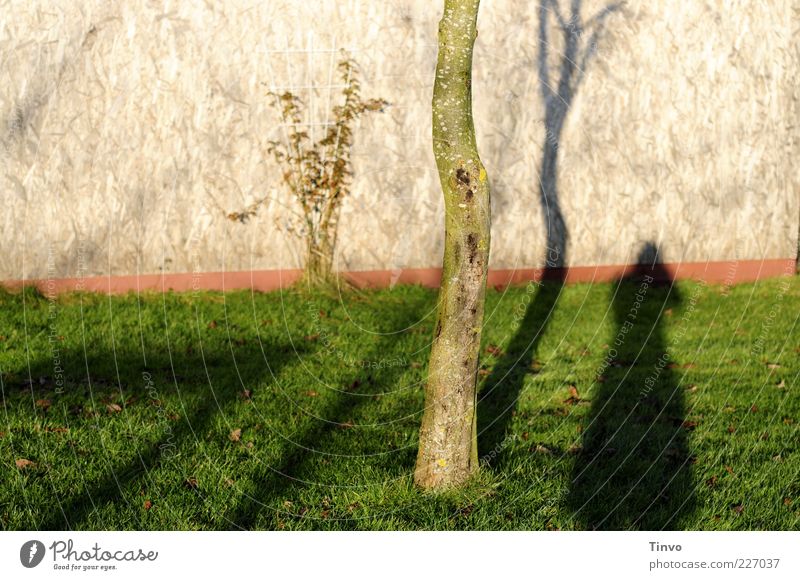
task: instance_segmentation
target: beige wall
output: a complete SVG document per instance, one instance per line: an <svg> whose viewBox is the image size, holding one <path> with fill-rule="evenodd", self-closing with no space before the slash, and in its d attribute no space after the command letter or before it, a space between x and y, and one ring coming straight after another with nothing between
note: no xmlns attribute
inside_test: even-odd
<svg viewBox="0 0 800 580"><path fill-rule="evenodd" d="M0 278L291 268L298 266L297 243L281 229L293 208L264 152L265 141L281 137L281 129L264 93L265 85L328 84L330 53L303 53L309 48L351 47L363 71L365 96L383 96L394 104L386 114L364 120L356 132L354 193L345 206L340 237L340 268L354 270L437 266L442 248L443 208L431 153L429 111L439 10L428 0L128 1L0 0L0 12L14 15L0 24L0 187L4 210L0 254ZM526 0L484 1L475 60L475 112L480 148L494 188L493 267L542 266L547 242L540 196L541 181L553 202L557 197L569 235L567 262L573 265L629 263L645 240L658 242L668 262L793 257L797 250L800 174L792 162L798 158L798 42L791 32L798 15L798 0L678 2L671 0L630 1L617 9L606 1L583 0L579 27L569 28L576 50L570 88L545 107L541 82L545 69L555 90L568 46L553 10L546 16L544 44L539 3ZM267 193L272 199L255 220L243 226L223 217ZM313 94L317 121L323 121L329 92L321 88ZM557 156L557 181L541 163L545 143ZM569 1L559 0L561 16L569 19ZM547 46L548 64L540 67L541 45Z"/></svg>

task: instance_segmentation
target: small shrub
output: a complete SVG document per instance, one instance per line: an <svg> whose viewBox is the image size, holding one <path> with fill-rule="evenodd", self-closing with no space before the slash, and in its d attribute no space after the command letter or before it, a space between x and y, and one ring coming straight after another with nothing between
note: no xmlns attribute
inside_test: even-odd
<svg viewBox="0 0 800 580"><path fill-rule="evenodd" d="M338 222L343 201L349 196L352 179L351 149L353 142L353 127L356 120L366 113L382 112L389 103L382 99L363 99L356 62L345 56L337 65L343 88L341 94L343 102L332 108L332 120L321 139L312 140L303 124L304 104L298 96L289 91L281 93L268 92L287 129L287 138L282 141L270 141L266 151L281 167L283 184L289 190L301 209L297 221L286 229L298 236L305 242L305 281L313 286L326 285L334 279L333 263L338 231ZM244 223L255 214L268 198L264 197L241 211L228 214L229 219Z"/></svg>

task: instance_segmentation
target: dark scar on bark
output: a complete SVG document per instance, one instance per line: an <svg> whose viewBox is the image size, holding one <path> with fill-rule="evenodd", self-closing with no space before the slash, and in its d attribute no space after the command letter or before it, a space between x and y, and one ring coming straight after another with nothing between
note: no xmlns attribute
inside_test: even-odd
<svg viewBox="0 0 800 580"><path fill-rule="evenodd" d="M467 243L469 254L469 260L470 264L473 264L476 258L477 254L477 237L475 233L470 233L467 237Z"/></svg>
<svg viewBox="0 0 800 580"><path fill-rule="evenodd" d="M435 334L437 338L441 335L442 328L441 321L437 322L437 325Z"/></svg>
<svg viewBox="0 0 800 580"><path fill-rule="evenodd" d="M459 182L465 185L469 186L471 181L469 174L465 169L459 167L456 171L456 177Z"/></svg>

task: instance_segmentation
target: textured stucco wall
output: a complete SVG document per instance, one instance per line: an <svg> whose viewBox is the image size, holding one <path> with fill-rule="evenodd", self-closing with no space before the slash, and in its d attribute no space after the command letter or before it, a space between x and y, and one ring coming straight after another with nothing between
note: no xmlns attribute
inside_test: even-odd
<svg viewBox="0 0 800 580"><path fill-rule="evenodd" d="M290 268L299 266L298 244L281 228L293 207L263 146L283 133L264 93L268 86L328 85L332 53L306 53L307 48L349 47L362 68L365 96L383 96L394 104L387 113L364 120L356 133L354 194L345 205L341 226L338 266L349 271L437 266L443 247L443 207L430 146L430 106L439 12L428 0L367 1L133 1L121 3L38 0L0 0L0 10L15 15L0 26L0 189L4 209L0 256L0 279L93 275ZM798 42L791 25L799 17L796 0L684 2L656 0L615 3L584 0L572 17L568 1L541 4L524 0L492 0L481 7L473 86L479 146L493 186L493 268L543 266L547 246L566 241L566 264L577 265L631 263L643 242L658 242L666 262L793 257L797 250L800 173L793 163L798 157ZM229 222L224 215L267 193L272 200L247 226ZM324 121L329 95L325 88L298 93L314 105L314 121ZM549 238L542 209L552 207Z"/></svg>

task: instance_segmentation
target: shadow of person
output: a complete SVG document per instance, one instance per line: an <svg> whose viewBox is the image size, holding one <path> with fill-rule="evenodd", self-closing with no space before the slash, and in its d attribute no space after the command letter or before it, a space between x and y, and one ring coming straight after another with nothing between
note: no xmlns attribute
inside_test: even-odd
<svg viewBox="0 0 800 580"><path fill-rule="evenodd" d="M557 0L543 0L539 6L538 50L537 61L538 85L544 109L544 135L538 191L546 229L546 246L545 265L541 284L530 283L528 290L537 289L533 300L529 291L523 299L524 314L518 322L518 329L506 347L505 352L483 384L479 395L478 416L479 452L484 462L498 464L509 441L510 421L526 376L532 372L538 345L548 326L565 282L569 233L561 206L558 184L558 164L560 140L568 113L592 59L596 56L598 43L604 32L608 17L622 8L623 2L609 4L585 21L582 15L582 0L569 0L569 8L565 14ZM563 52L558 53L551 47L551 37L555 34L562 36ZM553 55L557 56L558 81L552 79Z"/></svg>
<svg viewBox="0 0 800 580"><path fill-rule="evenodd" d="M639 265L617 282L612 303L615 325L614 338L609 342L607 355L597 372L597 383L591 394L591 407L585 422L581 448L572 472L567 507L582 529L659 530L679 527L681 518L692 509L691 460L687 443L687 432L693 425L685 420L683 388L675 372L667 346L665 319L682 302L678 290L671 282L671 274L658 260L658 248L649 242L639 255Z"/></svg>

